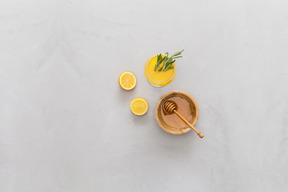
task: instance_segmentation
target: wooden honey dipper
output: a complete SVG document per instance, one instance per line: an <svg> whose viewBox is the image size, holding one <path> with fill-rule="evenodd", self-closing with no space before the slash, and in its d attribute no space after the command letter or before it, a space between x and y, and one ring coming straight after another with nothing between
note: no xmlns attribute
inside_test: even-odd
<svg viewBox="0 0 288 192"><path fill-rule="evenodd" d="M170 114L174 113L182 120L197 133L200 138L203 138L204 136L204 135L191 125L182 115L177 112L177 106L175 102L168 100L164 102L164 110Z"/></svg>

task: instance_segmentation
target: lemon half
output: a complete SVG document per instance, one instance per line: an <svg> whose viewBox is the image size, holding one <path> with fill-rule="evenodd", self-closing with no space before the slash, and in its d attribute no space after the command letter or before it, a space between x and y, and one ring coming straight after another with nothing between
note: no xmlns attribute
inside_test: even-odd
<svg viewBox="0 0 288 192"><path fill-rule="evenodd" d="M136 115L144 115L148 110L148 104L146 100L142 98L136 98L132 100L130 104L130 108L133 114L134 113Z"/></svg>
<svg viewBox="0 0 288 192"><path fill-rule="evenodd" d="M120 87L124 89L125 90L132 90L136 85L136 78L134 74L130 72L123 72L119 77L119 83Z"/></svg>

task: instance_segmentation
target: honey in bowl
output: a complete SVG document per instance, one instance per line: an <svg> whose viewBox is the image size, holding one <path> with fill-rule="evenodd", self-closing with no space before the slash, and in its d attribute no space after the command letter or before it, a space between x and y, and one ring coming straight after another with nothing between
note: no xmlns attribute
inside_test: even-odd
<svg viewBox="0 0 288 192"><path fill-rule="evenodd" d="M164 109L164 105L165 101L169 100L175 102L177 106L177 111L190 123L191 123L194 127L198 119L199 112L197 104L193 97L188 94L188 93L181 91L172 91L163 95L159 100L156 105L155 112L155 117L160 127L167 132L173 134L182 134L187 132L191 130L189 126L184 122L174 113L170 114Z"/></svg>
<svg viewBox="0 0 288 192"><path fill-rule="evenodd" d="M192 115L192 111L191 106L188 101L180 96L174 96L176 97L172 97L168 100L175 102L175 103L177 106L177 110L187 121L191 121L193 116ZM162 105L161 110L161 116L163 120L164 123L168 126L172 127L176 127L180 129L186 128L187 126L183 120L182 120L174 113L169 114L164 108L164 105Z"/></svg>

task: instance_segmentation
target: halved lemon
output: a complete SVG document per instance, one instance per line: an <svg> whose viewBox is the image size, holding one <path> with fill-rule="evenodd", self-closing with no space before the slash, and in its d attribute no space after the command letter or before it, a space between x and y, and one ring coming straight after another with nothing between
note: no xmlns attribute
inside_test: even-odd
<svg viewBox="0 0 288 192"><path fill-rule="evenodd" d="M119 83L120 87L124 89L125 90L132 90L136 85L136 78L134 74L130 72L123 72L119 77Z"/></svg>
<svg viewBox="0 0 288 192"><path fill-rule="evenodd" d="M144 115L148 110L148 104L146 100L142 98L136 98L132 100L130 104L130 108L133 114L134 113L136 115Z"/></svg>

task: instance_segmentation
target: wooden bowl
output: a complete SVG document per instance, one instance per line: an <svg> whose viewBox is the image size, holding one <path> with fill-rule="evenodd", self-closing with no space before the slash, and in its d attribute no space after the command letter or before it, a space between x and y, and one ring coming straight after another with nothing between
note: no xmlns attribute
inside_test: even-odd
<svg viewBox="0 0 288 192"><path fill-rule="evenodd" d="M194 126L195 126L199 116L199 109L197 104L193 97L187 93L182 91L175 90L167 93L161 96L156 105L155 110L155 117L159 126L164 130L169 133L178 135L186 133L192 129L187 125L175 114L169 114L164 110L163 105L166 100L170 100L174 101L177 105L178 109L177 110L186 120Z"/></svg>

